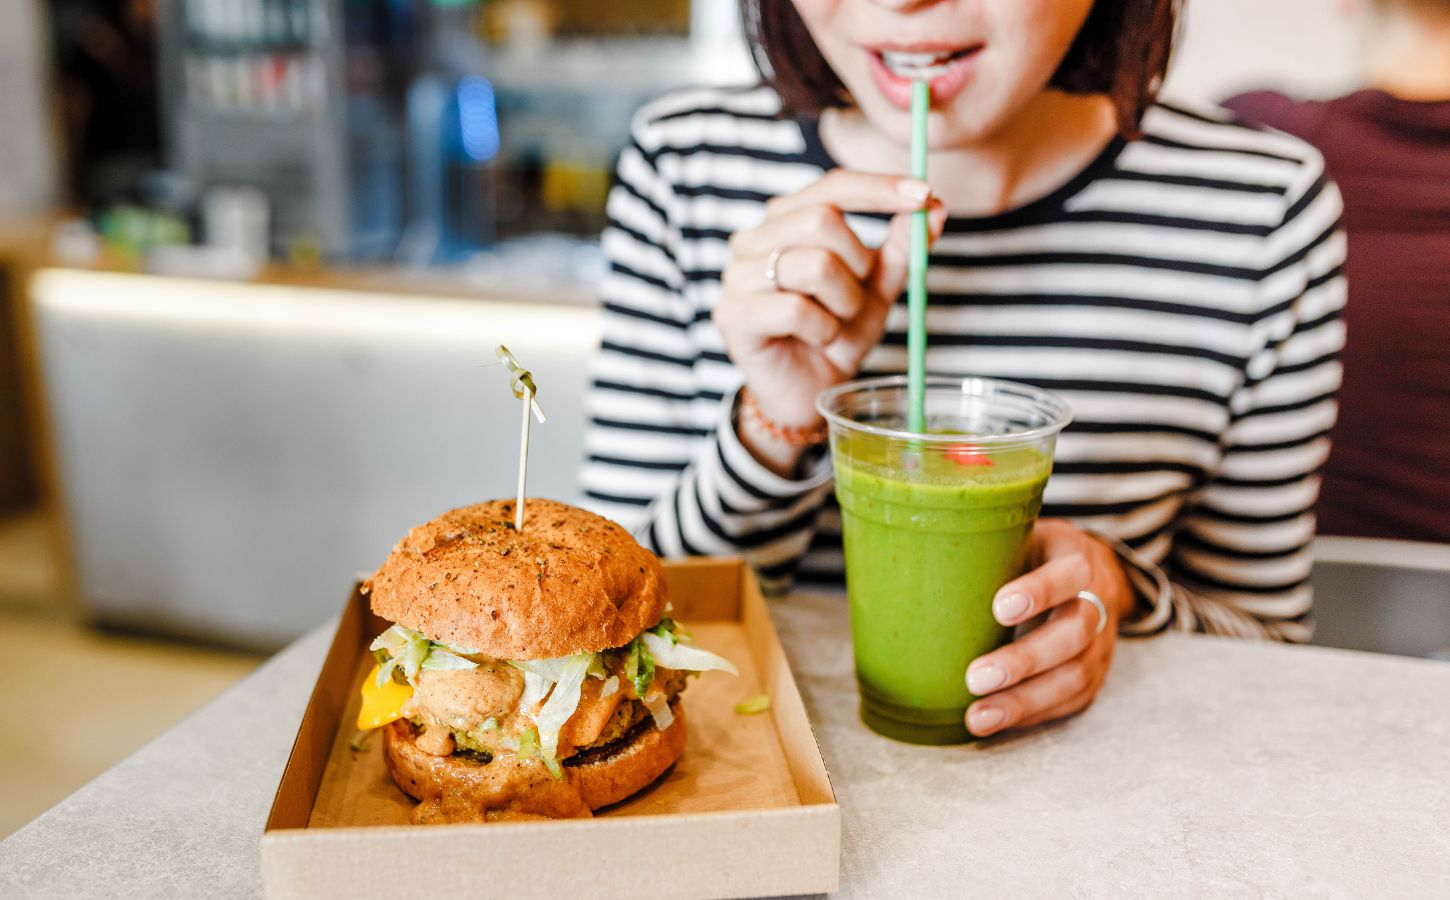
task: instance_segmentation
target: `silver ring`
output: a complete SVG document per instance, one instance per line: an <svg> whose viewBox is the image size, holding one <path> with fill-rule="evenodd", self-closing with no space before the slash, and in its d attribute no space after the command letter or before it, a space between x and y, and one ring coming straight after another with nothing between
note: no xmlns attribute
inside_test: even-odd
<svg viewBox="0 0 1450 900"><path fill-rule="evenodd" d="M778 266L781 258L788 248L786 247L778 247L771 252L768 257L765 266L765 278L777 292L781 290L778 280Z"/></svg>
<svg viewBox="0 0 1450 900"><path fill-rule="evenodd" d="M1095 634L1101 634L1106 626L1108 619L1107 611L1104 603L1097 595L1090 591L1082 590L1076 593L1076 598L1090 603L1096 610L1098 614L1098 622L1096 627Z"/></svg>

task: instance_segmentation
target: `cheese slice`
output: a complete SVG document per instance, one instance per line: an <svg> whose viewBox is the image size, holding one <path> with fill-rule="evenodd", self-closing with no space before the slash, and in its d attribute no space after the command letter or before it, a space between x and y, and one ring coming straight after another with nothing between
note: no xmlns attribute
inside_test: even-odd
<svg viewBox="0 0 1450 900"><path fill-rule="evenodd" d="M402 717L402 707L413 696L413 689L410 685L397 683L389 677L381 686L377 683L380 667L375 665L366 677L361 689L362 700L357 719L357 727L364 730L380 727Z"/></svg>

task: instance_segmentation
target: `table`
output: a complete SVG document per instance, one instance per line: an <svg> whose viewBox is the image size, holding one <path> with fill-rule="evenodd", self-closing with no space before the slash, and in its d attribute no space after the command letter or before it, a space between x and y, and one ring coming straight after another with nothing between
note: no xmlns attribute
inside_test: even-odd
<svg viewBox="0 0 1450 900"><path fill-rule="evenodd" d="M1079 896L1450 896L1450 663L1176 634L1121 643L1113 673L1094 707L1074 720L969 747L911 747L876 737L857 723L844 604L836 597L797 594L772 606L774 616L813 718L843 811L842 896ZM256 897L261 892L258 839L300 715L329 640L330 625L296 642L249 678L0 844L0 897Z"/></svg>

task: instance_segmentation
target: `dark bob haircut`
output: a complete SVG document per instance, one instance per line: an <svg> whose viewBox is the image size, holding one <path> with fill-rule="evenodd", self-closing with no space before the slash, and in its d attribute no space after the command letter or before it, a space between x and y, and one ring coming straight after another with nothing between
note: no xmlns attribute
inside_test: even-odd
<svg viewBox="0 0 1450 900"><path fill-rule="evenodd" d="M1120 132L1126 137L1137 137L1140 118L1153 101L1165 73L1176 32L1180 0L1095 0L1092 10L1048 85L1071 93L1108 95L1115 108ZM848 91L817 48L791 0L742 0L741 10L754 61L763 79L779 93L787 114L815 115L826 108L852 106Z"/></svg>

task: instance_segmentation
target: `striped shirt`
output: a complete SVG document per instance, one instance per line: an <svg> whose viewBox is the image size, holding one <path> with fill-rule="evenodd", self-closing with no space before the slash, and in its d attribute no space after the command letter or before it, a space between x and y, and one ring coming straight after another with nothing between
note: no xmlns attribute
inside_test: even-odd
<svg viewBox="0 0 1450 900"><path fill-rule="evenodd" d="M1115 140L1079 174L1050 195L998 215L950 218L930 257L929 372L1007 378L1054 391L1071 405L1075 419L1061 437L1043 509L1107 538L1123 559L1144 610L1124 631L1144 633L1169 627L1298 641L1310 638L1312 510L1336 412L1345 290L1339 196L1315 151L1291 137L1234 123L1223 114L1160 103L1147 111L1140 140ZM841 526L826 458L817 460L798 478L781 478L753 460L734 429L740 379L711 320L733 232L759 224L769 198L798 191L836 166L819 138L818 122L779 117L779 100L766 88L682 92L656 101L637 114L608 205L602 348L594 364L582 481L590 505L624 524L660 555L742 554L770 587L843 581ZM867 357L862 376L905 370L905 301L892 308L884 339ZM869 246L885 238L885 217L852 215L847 220Z"/></svg>

